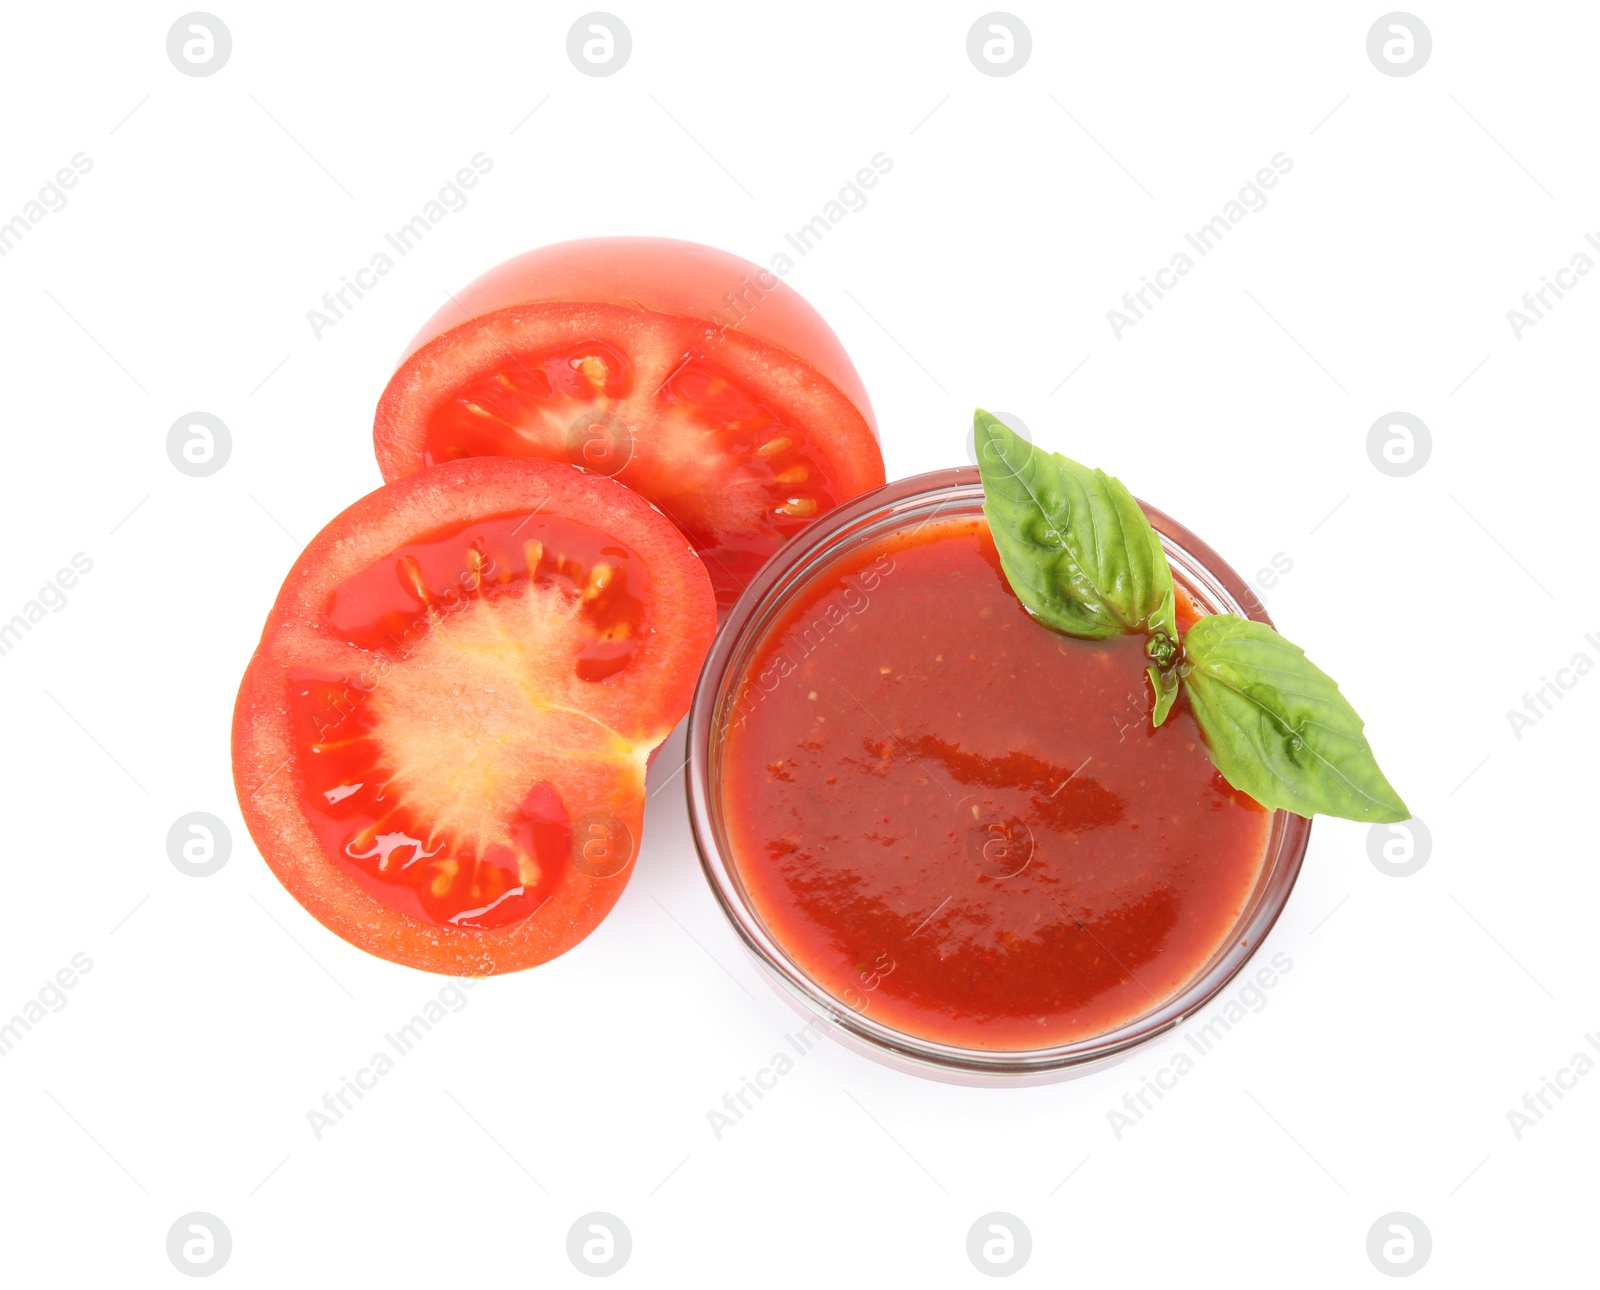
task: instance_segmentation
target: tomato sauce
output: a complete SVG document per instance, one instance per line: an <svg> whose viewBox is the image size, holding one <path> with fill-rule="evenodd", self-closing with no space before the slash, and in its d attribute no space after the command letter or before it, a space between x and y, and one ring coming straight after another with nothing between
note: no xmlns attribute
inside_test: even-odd
<svg viewBox="0 0 1600 1290"><path fill-rule="evenodd" d="M731 702L722 757L723 809L733 862L760 919L805 973L836 999L903 1033L962 1048L1017 1051L1065 1044L1117 1028L1172 998L1228 941L1258 880L1270 832L1271 814L1220 778L1183 698L1160 729L1152 729L1142 635L1095 642L1061 636L1033 620L1009 588L984 520L972 517L938 520L857 548L810 581L762 640ZM1180 626L1196 616L1179 588Z"/></svg>

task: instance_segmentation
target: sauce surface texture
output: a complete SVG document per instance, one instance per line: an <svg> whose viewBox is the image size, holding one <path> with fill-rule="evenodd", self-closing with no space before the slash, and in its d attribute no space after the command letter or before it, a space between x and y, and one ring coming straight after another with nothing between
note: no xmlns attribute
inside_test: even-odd
<svg viewBox="0 0 1600 1290"><path fill-rule="evenodd" d="M951 518L876 540L831 565L796 596L755 651L728 710L722 778L723 808L732 860L760 919L803 971L837 1000L909 1035L973 1050L1024 1050L1072 1042L1116 1028L1170 999L1228 941L1258 879L1272 816L1217 774L1182 698L1162 728L1152 730L1143 635L1093 642L1064 637L1035 622L1010 590L983 519ZM1179 587L1180 627L1194 618Z"/></svg>

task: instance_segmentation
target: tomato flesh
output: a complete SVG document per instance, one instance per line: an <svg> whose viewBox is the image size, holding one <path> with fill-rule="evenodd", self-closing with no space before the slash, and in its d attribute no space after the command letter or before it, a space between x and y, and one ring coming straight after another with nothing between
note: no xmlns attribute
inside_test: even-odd
<svg viewBox="0 0 1600 1290"><path fill-rule="evenodd" d="M623 669L636 654L643 603L628 587L643 576L638 555L618 540L589 527L553 517L512 514L445 528L414 540L338 585L331 591L322 617L333 633L358 648L399 653L407 649L425 625L430 626L473 599L493 601L522 591L529 583L560 586L581 602L584 618L596 628L592 636L579 641L575 667L580 678L594 682Z"/></svg>
<svg viewBox="0 0 1600 1290"><path fill-rule="evenodd" d="M401 800L384 798L388 775L376 743L372 715L364 710L345 716L330 733L326 714L349 700L346 680L296 673L293 682L304 686L295 705L295 725L318 764L318 782L332 782L335 787L318 790L313 783L300 783L304 809L323 848L353 880L382 904L425 922L477 928L501 927L531 916L551 894L559 865L566 863L571 829L567 813L556 790L548 782L533 785L494 842L459 845L434 835L433 827L416 820Z"/></svg>
<svg viewBox="0 0 1600 1290"><path fill-rule="evenodd" d="M494 679L538 670L514 634L530 594L558 597L556 605L576 604L581 625L570 657L578 679L594 683L625 668L636 652L642 602L628 591L630 569L638 579L638 556L616 540L568 520L512 514L423 535L342 582L328 594L323 621L347 643L380 656L382 679L368 690L358 678L292 671L291 708L303 759L298 780L305 812L328 854L375 898L416 918L466 927L501 927L530 916L549 896L559 866L566 864L572 824L554 784L537 781L514 805L482 792L526 769L507 742L549 733L539 711L548 699L532 691L520 697L527 713L495 694ZM449 757L463 771L451 795L428 815L418 808L419 785L404 793L405 761L437 756L433 749L408 751L408 726L425 725L421 738L450 745ZM462 682L430 711L429 687L408 684L414 653L430 668L440 658ZM466 658L450 659L451 615L476 615L490 621L471 630L472 651ZM615 759L623 770L635 759L633 745L610 732L600 732L585 754ZM521 728L483 737L495 724ZM499 722L485 707L510 712Z"/></svg>
<svg viewBox="0 0 1600 1290"><path fill-rule="evenodd" d="M461 291L421 332L382 395L374 421L374 444L385 478L392 480L432 464L478 456L541 457L613 477L649 499L687 535L708 570L720 608L729 607L775 550L817 516L885 481L870 405L855 370L822 317L770 272L714 249L661 239L611 238L546 247L498 266Z"/></svg>
<svg viewBox="0 0 1600 1290"><path fill-rule="evenodd" d="M474 375L448 392L428 413L423 452L427 465L474 456L526 456L569 461L643 491L684 532L705 562L722 601L731 603L778 546L841 500L841 486L827 456L813 450L804 427L770 401L742 386L708 357L684 358L655 390L641 387L632 356L615 346L596 340L507 356L503 367ZM630 427L642 423L671 430L641 443Z"/></svg>
<svg viewBox="0 0 1600 1290"><path fill-rule="evenodd" d="M703 568L679 531L639 497L612 481L546 461L481 458L433 467L360 500L317 536L288 577L241 688L234 733L235 778L247 822L267 861L293 894L324 923L364 949L429 970L482 975L532 966L568 949L595 927L626 884L641 827L648 756L684 712L715 625L715 603Z"/></svg>

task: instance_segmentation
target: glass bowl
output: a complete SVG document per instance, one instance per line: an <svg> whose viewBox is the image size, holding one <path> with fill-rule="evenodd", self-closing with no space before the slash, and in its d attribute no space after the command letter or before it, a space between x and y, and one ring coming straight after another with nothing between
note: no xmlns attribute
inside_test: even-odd
<svg viewBox="0 0 1600 1290"><path fill-rule="evenodd" d="M1068 1078L1126 1057L1132 1050L1165 1034L1211 1001L1249 961L1283 910L1303 862L1311 821L1281 810L1274 812L1259 878L1231 934L1205 965L1168 1000L1110 1031L1055 1046L1026 1050L983 1050L950 1046L890 1027L838 1000L813 981L767 927L745 890L724 822L722 790L723 731L741 679L775 619L816 574L862 544L936 518L981 514L983 491L976 466L929 473L901 480L862 496L820 518L777 552L738 601L709 653L689 716L686 788L692 829L702 865L717 899L743 941L781 993L822 1030L868 1056L907 1072L962 1084L1023 1086ZM1175 579L1202 613L1234 613L1271 625L1263 606L1241 577L1208 546L1164 513L1143 507L1161 538Z"/></svg>

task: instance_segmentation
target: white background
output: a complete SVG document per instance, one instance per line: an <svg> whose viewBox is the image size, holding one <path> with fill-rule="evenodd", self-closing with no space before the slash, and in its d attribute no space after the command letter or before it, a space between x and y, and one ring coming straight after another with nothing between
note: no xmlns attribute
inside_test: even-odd
<svg viewBox="0 0 1600 1290"><path fill-rule="evenodd" d="M94 168L0 263L5 425L0 618L11 616L77 551L95 567L1 663L6 852L0 1020L81 950L95 966L0 1063L0 1273L10 1285L175 1285L163 1243L174 1218L197 1209L222 1218L235 1246L217 1285L586 1285L564 1252L573 1219L604 1209L633 1232L632 1284L978 1285L965 1234L981 1213L1015 1213L1034 1237L1019 1284L1338 1286L1384 1282L1364 1251L1375 1218L1402 1209L1432 1230L1431 1284L1492 1286L1591 1275L1597 1071L1517 1140L1505 1115L1600 1030L1594 968L1593 675L1519 741L1504 715L1600 631L1590 572L1597 274L1517 340L1505 313L1600 231L1593 64L1600 12L1584 4L1425 7L1434 53L1416 76L1381 76L1364 47L1381 5L1024 6L1034 53L1015 76L980 76L964 50L979 4L643 5L621 8L634 53L617 76L580 76L564 47L581 6L217 4L234 52L216 76L180 76L164 52L178 5L12 6L0 41L1 221L82 151ZM692 853L678 779L653 799L637 875L605 926L559 962L483 985L321 1142L305 1116L443 983L362 954L319 927L273 879L241 826L226 743L234 690L278 585L304 540L379 479L368 438L373 405L405 342L452 290L510 254L567 237L634 232L694 238L764 262L878 151L894 169L788 278L834 325L872 392L891 479L958 462L975 402L1021 415L1041 442L1118 474L1250 574L1280 552L1294 567L1264 596L1280 627L1343 683L1392 779L1434 836L1430 863L1408 879L1377 872L1360 825L1319 821L1300 883L1268 945L1295 965L1255 1012L1118 1141L1106 1113L1182 1050L1182 1032L1110 1071L1031 1091L962 1090L896 1074L827 1043L718 1142L705 1116L797 1026L718 913ZM480 150L495 166L459 210L321 340L305 315ZM1105 315L1280 151L1295 164L1257 211L1120 340ZM190 810L219 814L233 830L232 860L213 878L185 877L166 858L167 828ZM184 477L166 459L167 427L198 408L231 427L232 459L211 478ZM1398 408L1431 427L1432 458L1408 479L1380 474L1364 448L1373 421ZM661 785L682 759L675 735L651 777Z"/></svg>

